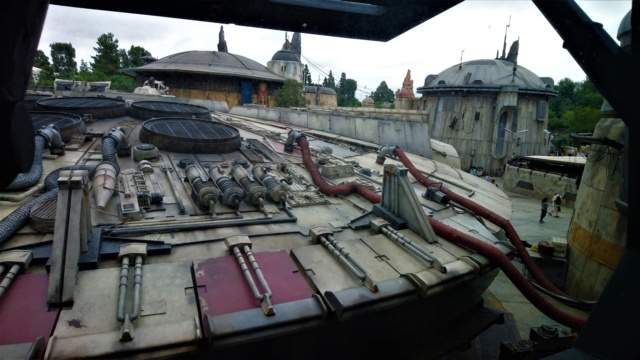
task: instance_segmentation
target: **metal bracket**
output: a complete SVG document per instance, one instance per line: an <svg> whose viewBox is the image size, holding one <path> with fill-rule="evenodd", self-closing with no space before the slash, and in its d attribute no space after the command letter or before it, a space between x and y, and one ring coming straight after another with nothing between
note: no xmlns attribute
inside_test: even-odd
<svg viewBox="0 0 640 360"><path fill-rule="evenodd" d="M54 234L51 256L51 262L47 302L53 305L73 302L80 252L88 252L88 241L91 234L91 219L89 195L87 190L88 174L86 170L74 171L61 171L58 180L59 187Z"/></svg>
<svg viewBox="0 0 640 360"><path fill-rule="evenodd" d="M394 164L388 164L384 166L384 174L381 206L389 211L394 215L405 220L409 228L428 242L433 243L437 242L437 238L430 224L427 220L421 204L407 176L408 169Z"/></svg>

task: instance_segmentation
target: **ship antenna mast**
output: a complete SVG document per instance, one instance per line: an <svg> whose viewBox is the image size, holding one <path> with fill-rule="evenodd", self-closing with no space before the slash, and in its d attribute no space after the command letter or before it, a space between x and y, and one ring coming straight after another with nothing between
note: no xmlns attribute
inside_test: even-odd
<svg viewBox="0 0 640 360"><path fill-rule="evenodd" d="M506 43L508 28L510 27L510 23L511 15L509 17L509 21L505 28L505 33L503 45L503 48L502 57L500 58L505 59L506 57Z"/></svg>

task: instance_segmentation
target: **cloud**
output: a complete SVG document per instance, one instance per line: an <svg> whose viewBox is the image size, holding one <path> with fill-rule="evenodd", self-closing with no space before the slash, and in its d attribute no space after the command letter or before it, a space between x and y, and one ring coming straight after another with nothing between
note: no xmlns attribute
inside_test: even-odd
<svg viewBox="0 0 640 360"><path fill-rule="evenodd" d="M507 35L507 51L513 40L521 39L518 63L540 76L551 76L556 82L567 76L575 81L584 80L585 75L576 62L562 46L563 41L533 3L524 1L481 1L467 0L430 20L385 43L379 42L302 34L303 62L308 64L314 81L323 80L325 71L331 70L337 80L342 72L358 82L359 88L371 92L384 80L393 91L400 88L407 70L411 70L415 88L422 86L425 76L439 72L458 63L462 53L464 61L485 58L494 58L497 50L502 51L505 28L511 17ZM218 34L221 24L72 8L52 5L49 10L38 48L49 54L49 44L55 42L71 43L76 50L76 61L84 60L91 63L97 38L102 34L110 32L119 40L119 47L127 49L133 45L142 46L158 58L188 50L217 50ZM223 24L229 52L245 56L265 65L284 42L285 32ZM593 0L577 2L593 20L601 23L614 40L620 21L631 8L631 0L617 1ZM367 94L358 91L357 96L362 99ZM310 64L320 64L320 71Z"/></svg>

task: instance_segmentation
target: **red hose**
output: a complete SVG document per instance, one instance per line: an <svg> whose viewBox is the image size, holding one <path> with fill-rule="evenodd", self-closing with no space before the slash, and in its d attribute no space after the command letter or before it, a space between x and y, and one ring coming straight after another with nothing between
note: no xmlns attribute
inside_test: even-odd
<svg viewBox="0 0 640 360"><path fill-rule="evenodd" d="M567 297L571 297L555 287L541 272L529 255L520 238L510 222L497 214L465 197L458 194L446 188L442 187L438 190L442 192L451 200L465 207L502 228L505 232L507 236L516 249L525 266L532 275L538 284L555 293ZM401 149L397 148L395 154L402 163L409 171L422 185L427 186L435 185L437 183L427 178L418 171Z"/></svg>
<svg viewBox="0 0 640 360"><path fill-rule="evenodd" d="M316 186L318 186L322 193L333 196L341 195L345 196L355 192L369 201L373 203L379 203L381 200L381 195L371 191L361 184L355 182L339 185L328 185L321 176L311 157L308 141L303 135L298 140L304 164L311 176L312 180Z"/></svg>
<svg viewBox="0 0 640 360"><path fill-rule="evenodd" d="M571 315L559 309L549 302L539 293L535 289L502 252L494 247L446 225L432 218L427 217L435 233L456 244L472 250L490 259L500 267L519 290L532 304L551 319L577 330L581 329L586 324L586 319ZM315 185L325 194L334 196L339 195L345 196L355 192L373 203L378 203L382 200L380 195L357 183L353 182L347 184L331 186L324 181L311 157L306 137L302 136L298 140L305 166L309 172ZM419 173L402 152L402 157L406 160L405 166L409 169L413 176L419 179ZM466 207L471 208L461 202L453 200ZM416 174L411 172L412 167ZM494 213L495 217L502 218ZM401 152L398 148L397 152Z"/></svg>
<svg viewBox="0 0 640 360"><path fill-rule="evenodd" d="M446 225L428 216L429 223L437 234L456 244L472 250L488 258L496 263L523 295L538 309L550 318L560 323L568 326L579 331L585 325L586 319L569 314L559 309L544 298L526 279L511 262L508 257L495 247L474 238L468 235Z"/></svg>

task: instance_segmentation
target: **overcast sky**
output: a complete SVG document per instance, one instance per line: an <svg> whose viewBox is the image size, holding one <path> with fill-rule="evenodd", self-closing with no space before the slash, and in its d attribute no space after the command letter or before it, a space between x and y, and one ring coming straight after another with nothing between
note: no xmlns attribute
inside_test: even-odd
<svg viewBox="0 0 640 360"><path fill-rule="evenodd" d="M496 50L502 51L505 28L511 18L507 36L507 50L513 41L520 39L518 64L541 76L551 77L557 82L565 76L575 81L583 81L587 76L563 47L561 39L531 1L467 0L430 20L387 42L378 42L302 34L302 48L303 62L308 64L314 83L326 76L304 58L322 66L322 72L332 70L337 82L342 72L357 82L359 88L371 92L384 80L393 91L401 88L406 72L410 68L415 89L422 86L427 75L436 74L451 66L458 64L463 50L463 61L495 58ZM265 65L284 42L285 32L240 26L82 9L50 5L38 48L50 56L50 44L56 42L71 43L76 50L76 61L92 62L98 36L112 32L121 49L134 45L144 47L157 59L179 52L193 50L217 50L219 26L223 25L229 52L247 57ZM620 21L631 8L631 0L590 0L577 2L592 20L601 23L615 41ZM367 94L362 91L355 93L362 100Z"/></svg>

